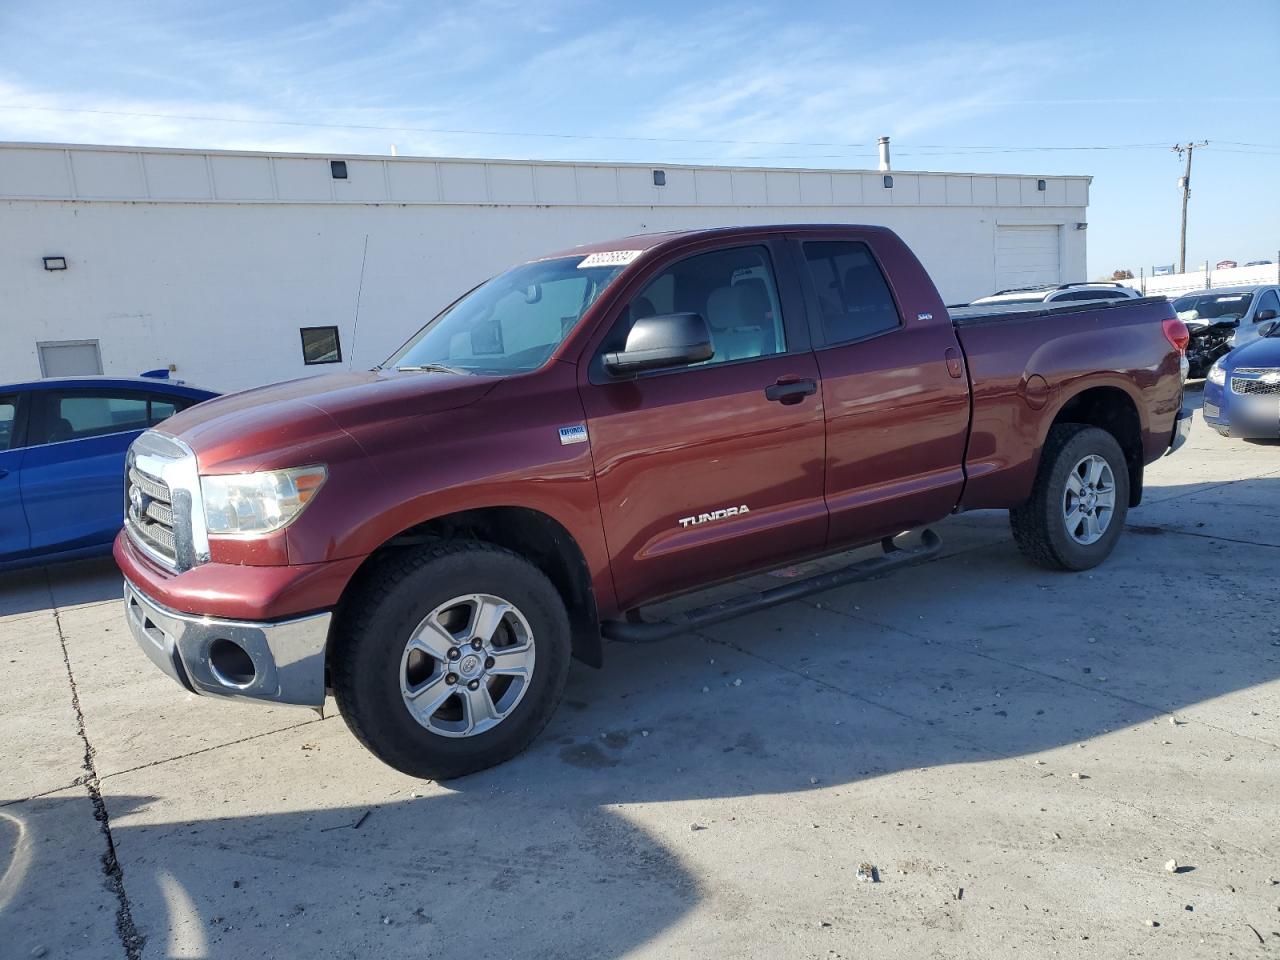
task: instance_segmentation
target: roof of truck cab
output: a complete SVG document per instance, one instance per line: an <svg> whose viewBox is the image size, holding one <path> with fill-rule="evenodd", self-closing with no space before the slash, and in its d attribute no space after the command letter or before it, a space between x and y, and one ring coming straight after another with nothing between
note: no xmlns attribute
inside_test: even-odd
<svg viewBox="0 0 1280 960"><path fill-rule="evenodd" d="M740 235L757 235L763 233L792 233L829 232L834 230L868 232L886 232L887 228L875 225L840 223L733 225L718 227L667 231L639 234L584 244L534 258L536 260L546 260L608 252L637 250L644 251L672 242L703 237L722 237L727 239Z"/></svg>

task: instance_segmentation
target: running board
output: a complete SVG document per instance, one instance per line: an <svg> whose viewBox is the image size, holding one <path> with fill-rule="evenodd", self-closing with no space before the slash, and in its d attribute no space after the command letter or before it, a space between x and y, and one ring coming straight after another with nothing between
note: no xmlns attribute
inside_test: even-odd
<svg viewBox="0 0 1280 960"><path fill-rule="evenodd" d="M938 534L931 529L924 529L918 546L899 547L891 537L881 540L883 555L858 562L846 567L767 589L748 593L728 600L676 614L664 620L654 622L609 620L601 624L602 636L612 640L634 643L656 642L685 631L708 626L749 613L758 611L820 592L885 575L898 569L933 558L940 552L942 541Z"/></svg>

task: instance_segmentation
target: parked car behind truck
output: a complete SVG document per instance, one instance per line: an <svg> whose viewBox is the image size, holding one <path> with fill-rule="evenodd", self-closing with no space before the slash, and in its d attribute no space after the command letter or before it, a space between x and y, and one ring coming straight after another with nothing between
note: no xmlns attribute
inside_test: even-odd
<svg viewBox="0 0 1280 960"><path fill-rule="evenodd" d="M169 416L216 394L177 382L146 377L126 378L96 376L56 378L0 386L0 570L108 554L123 518L124 483L123 468L126 450L144 429L159 424Z"/></svg>
<svg viewBox="0 0 1280 960"><path fill-rule="evenodd" d="M1260 285L1209 289L1179 296L1172 303L1177 314L1187 325L1191 339L1187 351L1190 376L1204 377L1216 361L1233 349L1245 346L1259 339L1264 325L1280 317L1280 285Z"/></svg>
<svg viewBox="0 0 1280 960"><path fill-rule="evenodd" d="M382 760L418 777L451 778L501 762L526 747L548 721L564 689L570 656L599 667L603 637L642 641L888 569L936 550L936 536L904 550L889 538L969 508L1008 508L1016 541L1031 561L1059 570L1087 570L1108 556L1142 493L1143 466L1180 444L1189 423L1178 369L1186 331L1164 298L952 319L921 264L898 237L883 227L789 225L658 234L581 247L514 267L456 301L378 369L295 381L206 403L142 435L129 453L132 505L114 551L126 578L126 611L137 641L159 668L195 693L321 706L329 689L352 731ZM865 565L655 622L644 610L656 600L807 558L880 541L886 553Z"/></svg>

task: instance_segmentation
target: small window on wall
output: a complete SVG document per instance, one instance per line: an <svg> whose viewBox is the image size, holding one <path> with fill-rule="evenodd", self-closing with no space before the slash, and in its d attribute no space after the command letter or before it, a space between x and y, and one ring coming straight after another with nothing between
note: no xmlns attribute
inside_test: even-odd
<svg viewBox="0 0 1280 960"><path fill-rule="evenodd" d="M337 363L342 361L339 331L336 326L300 328L301 339L304 361L306 365Z"/></svg>

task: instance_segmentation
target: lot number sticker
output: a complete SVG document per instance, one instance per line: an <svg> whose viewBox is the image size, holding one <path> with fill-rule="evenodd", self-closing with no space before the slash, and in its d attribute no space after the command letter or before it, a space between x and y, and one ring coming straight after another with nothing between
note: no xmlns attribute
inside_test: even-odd
<svg viewBox="0 0 1280 960"><path fill-rule="evenodd" d="M618 251L606 251L593 253L585 257L578 265L578 269L600 267L623 266L629 264L642 254L643 250L620 250Z"/></svg>

